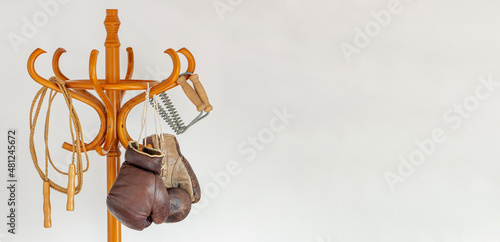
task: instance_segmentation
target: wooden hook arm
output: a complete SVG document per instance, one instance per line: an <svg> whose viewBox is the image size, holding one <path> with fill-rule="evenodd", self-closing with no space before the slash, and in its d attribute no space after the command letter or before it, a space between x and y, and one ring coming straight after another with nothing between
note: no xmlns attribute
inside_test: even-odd
<svg viewBox="0 0 500 242"><path fill-rule="evenodd" d="M118 131L117 135L119 140L123 147L128 147L129 140L132 140L126 129L126 120L131 109L140 103L146 100L146 91L134 97L128 101L124 104L119 112L117 120L117 127ZM154 95L163 92L172 88L178 84L175 82L180 72L180 62L179 57L176 52L172 49L168 49L164 52L170 56L173 62L173 70L171 74L167 79L160 83L152 87L150 91L150 95L147 99L148 99Z"/></svg>
<svg viewBox="0 0 500 242"><path fill-rule="evenodd" d="M111 102L101 86L100 82L98 80L96 70L98 51L93 49L90 56L89 65L89 77L93 87L96 92L103 102L105 106L107 115L106 116L106 134L103 146L96 146L96 150L99 154L103 156L107 154L111 147L114 134L115 130L113 126L114 124L114 108Z"/></svg>
<svg viewBox="0 0 500 242"><path fill-rule="evenodd" d="M187 72L194 73L195 67L196 67L196 63L194 57L191 52L187 49L186 48L182 48L177 51L179 53L180 53L185 56L188 62L188 67L186 71ZM188 76L189 78L189 75Z"/></svg>
<svg viewBox="0 0 500 242"><path fill-rule="evenodd" d="M101 127L96 137L90 143L85 145L86 150L91 150L104 141L105 129L106 122L105 117L105 112L101 105L90 98L83 95L72 90L70 90L71 96L77 100L87 104L93 108L98 114L100 118L101 122ZM43 49L37 48L30 56L28 60L28 71L30 75L35 81L44 86L59 92L62 92L57 85L53 83L42 77L35 71L34 64L36 60L41 54L46 53ZM64 143L62 148L72 151L74 146L68 143Z"/></svg>
<svg viewBox="0 0 500 242"><path fill-rule="evenodd" d="M65 80L69 80L61 71L59 65L59 60L62 54L66 52L67 51L63 48L58 48L54 53L52 63L53 71L56 76L65 81Z"/></svg>
<svg viewBox="0 0 500 242"><path fill-rule="evenodd" d="M63 48L58 48L54 53L52 62L52 66L54 74L65 82L70 79L64 75L61 71L60 69L59 62L61 55L67 51ZM99 99L92 94L86 90L80 89L74 89L74 91L79 93L95 101L95 102L100 104L103 110L106 108L104 106Z"/></svg>
<svg viewBox="0 0 500 242"><path fill-rule="evenodd" d="M58 87L55 83L53 83L42 77L35 71L34 64L39 55L46 53L45 51L39 48L37 48L30 56L28 60L28 71L31 77L37 82L42 85L46 87L57 91L60 92L59 88Z"/></svg>
<svg viewBox="0 0 500 242"><path fill-rule="evenodd" d="M132 78L134 70L134 56L133 49L130 47L126 48L126 49L128 57L128 61L127 72L125 78L127 80Z"/></svg>
<svg viewBox="0 0 500 242"><path fill-rule="evenodd" d="M54 53L52 62L52 66L54 74L58 77L65 81L69 80L69 78L64 75L60 69L59 61L62 54L66 52L67 51L63 48L58 48ZM86 90L80 89L75 89L73 91L82 95L92 100L96 103L99 104L102 110L105 110L105 108L101 101L96 97L92 94ZM63 145L64 149L70 150L72 149L72 145L67 142L66 141ZM103 141L102 141L95 147L97 148Z"/></svg>
<svg viewBox="0 0 500 242"><path fill-rule="evenodd" d="M126 72L125 80L129 80L132 79L134 68L134 55L133 50L131 47L127 47L129 48L126 48L128 59L127 74ZM122 90L120 96L121 97L120 102L123 101L125 90Z"/></svg>

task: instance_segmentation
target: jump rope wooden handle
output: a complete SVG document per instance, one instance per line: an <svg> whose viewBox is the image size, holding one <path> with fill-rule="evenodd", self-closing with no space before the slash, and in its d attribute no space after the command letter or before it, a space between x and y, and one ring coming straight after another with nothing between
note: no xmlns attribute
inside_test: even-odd
<svg viewBox="0 0 500 242"><path fill-rule="evenodd" d="M43 204L44 220L44 226L45 228L49 228L52 226L51 221L51 213L50 194L50 183L47 181L46 180L43 184L43 194L44 200Z"/></svg>
<svg viewBox="0 0 500 242"><path fill-rule="evenodd" d="M199 80L199 78L197 74L194 74L189 77L189 80L191 80L196 91L201 100L206 106L204 109L205 112L209 112L209 111L213 110L213 108L211 104L209 102L208 97L204 88Z"/></svg>
<svg viewBox="0 0 500 242"><path fill-rule="evenodd" d="M195 106L196 106L198 111L204 110L203 109L207 106L202 101L198 95L195 91L187 82L187 78L184 74L184 76L179 77L176 82L181 86L184 92Z"/></svg>
<svg viewBox="0 0 500 242"><path fill-rule="evenodd" d="M67 197L67 211L74 211L74 205L75 185L75 166L74 164L70 164L69 167L68 174L68 178Z"/></svg>

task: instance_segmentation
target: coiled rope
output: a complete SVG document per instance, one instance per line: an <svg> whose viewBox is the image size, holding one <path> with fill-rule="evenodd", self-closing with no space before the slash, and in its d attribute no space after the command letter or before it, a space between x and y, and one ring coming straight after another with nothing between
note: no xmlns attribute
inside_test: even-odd
<svg viewBox="0 0 500 242"><path fill-rule="evenodd" d="M52 102L57 94L57 92L53 90L50 91L49 96L48 107L46 116L44 137L45 145L45 173L39 166L35 148L34 141L35 130L40 110L48 88L43 86L37 93L34 98L30 110L30 134L29 143L30 151L34 165L40 176L44 182L49 182L50 186L57 191L66 194L68 193L68 189L61 186L49 179L48 172L48 162L59 174L68 175L68 173L59 170L54 164L51 158L48 146L49 120ZM78 180L78 184L75 189L75 194L77 194L81 191L83 183L83 173L87 171L89 167L89 160L84 141L80 122L77 113L73 106L70 92L66 87L63 80L57 77L52 77L48 80L58 85L63 95L69 110L69 121L71 134L73 145L72 164L75 164L75 156L76 158L76 175ZM87 166L84 170L82 166L82 149L85 154ZM33 117L33 111L36 105L35 113Z"/></svg>

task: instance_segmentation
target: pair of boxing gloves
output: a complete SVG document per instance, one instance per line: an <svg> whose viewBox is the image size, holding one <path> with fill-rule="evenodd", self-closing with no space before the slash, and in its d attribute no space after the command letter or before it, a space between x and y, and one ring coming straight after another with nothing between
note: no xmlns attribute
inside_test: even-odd
<svg viewBox="0 0 500 242"><path fill-rule="evenodd" d="M198 181L189 163L180 152L179 146L175 136L166 134L160 136L154 135L146 138L146 143L153 147L143 146L135 141L130 141L125 153L125 161L121 167L116 179L108 194L106 203L108 209L113 216L124 225L132 229L141 230L148 227L153 223L168 223L180 221L187 217L191 209L191 204L199 201L201 193Z"/></svg>

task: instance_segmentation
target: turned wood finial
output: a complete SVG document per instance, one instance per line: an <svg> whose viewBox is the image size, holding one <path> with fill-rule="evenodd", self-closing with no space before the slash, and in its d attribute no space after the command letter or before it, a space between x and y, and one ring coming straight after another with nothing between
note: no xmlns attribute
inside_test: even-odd
<svg viewBox="0 0 500 242"><path fill-rule="evenodd" d="M106 12L106 17L104 23L106 29L107 35L105 43L106 48L107 47L119 47L120 45L119 39L118 36L118 30L120 26L120 21L118 17L118 10L116 9L107 9Z"/></svg>

